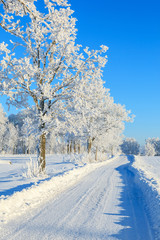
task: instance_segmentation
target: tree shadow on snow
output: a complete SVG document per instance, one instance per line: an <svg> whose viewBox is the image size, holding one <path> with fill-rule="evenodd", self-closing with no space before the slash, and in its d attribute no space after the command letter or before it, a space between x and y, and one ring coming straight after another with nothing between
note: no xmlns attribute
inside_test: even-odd
<svg viewBox="0 0 160 240"><path fill-rule="evenodd" d="M13 188L5 190L1 192L0 191L0 196L7 196L5 197L10 196L16 192L19 192L23 190L24 189L31 187L33 184L34 186L34 183L31 183L27 184L19 185Z"/></svg>
<svg viewBox="0 0 160 240"><path fill-rule="evenodd" d="M129 163L122 165L116 169L120 174L121 175L120 177L124 185L122 187L122 191L120 194L120 204L118 205L122 210L117 214L108 213L104 213L104 214L109 215L113 215L120 216L118 221L114 223L121 225L123 229L121 230L116 234L110 236L120 240L149 240L153 239L152 236L147 217L145 210L144 203L143 194L140 188L136 185L135 180L135 174L130 170L129 169L130 164L134 161L134 157L132 156L128 156Z"/></svg>
<svg viewBox="0 0 160 240"><path fill-rule="evenodd" d="M27 189L35 185L36 183L36 185L41 183L42 182L47 181L45 180L49 180L52 178L50 177L46 177L48 178L40 179L40 180L28 183L23 183L25 184L18 185L12 188L0 191L0 197L2 196L7 197L12 195L16 192L19 192L25 189ZM12 182L12 180L8 180L4 181L0 181L0 183L3 182Z"/></svg>
<svg viewBox="0 0 160 240"><path fill-rule="evenodd" d="M17 186L16 186L12 188L0 191L0 197L3 196L5 197L13 195L15 192L19 192L25 189L27 189L35 185L35 184L37 185L45 181L48 181L55 177L60 176L62 176L77 168L80 168L84 166L79 166L78 164L72 163L74 165L69 168L65 168L65 164L66 165L71 164L71 162L55 162L57 163L52 164L54 163L50 164L53 166L59 165L63 165L64 166L64 170L63 168L60 172L60 169L57 170L58 172L51 171L50 173L46 175L46 177L40 179L36 179L35 177L35 180L28 183L20 184L20 186L17 182ZM15 174L10 174L10 176L8 176L12 179L9 179L5 177L4 180L1 177L0 183L3 182L13 182L12 178L12 175L16 175L17 177L17 173ZM18 182L22 180L23 180L23 176L20 180L18 179L15 180ZM49 165L48 163L47 167L48 169L48 165ZM55 167L55 169L53 168L55 171L56 169Z"/></svg>

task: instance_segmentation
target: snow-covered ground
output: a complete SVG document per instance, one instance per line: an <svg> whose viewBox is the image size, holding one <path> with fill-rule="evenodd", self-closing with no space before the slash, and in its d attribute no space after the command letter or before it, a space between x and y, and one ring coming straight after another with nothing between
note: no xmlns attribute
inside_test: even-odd
<svg viewBox="0 0 160 240"><path fill-rule="evenodd" d="M52 240L63 239L67 240L74 239L84 239L88 240L101 239L114 240L112 239L133 240L151 240L160 239L159 230L159 224L158 220L160 215L159 210L156 212L159 203L158 180L158 169L160 165L160 158L154 157L147 157L120 156L103 162L86 164L86 160L84 156L73 156L53 155L47 157L47 175L45 179L26 178L26 162L30 158L27 156L0 156L0 189L1 193L0 206L0 240L22 239L31 240L45 239Z"/></svg>
<svg viewBox="0 0 160 240"><path fill-rule="evenodd" d="M136 183L141 189L143 193L145 205L146 205L146 209L148 213L154 234L154 239L160 240L160 157L154 156L136 156L134 159L133 165L132 165L131 169L134 173L136 177L135 176L135 181Z"/></svg>
<svg viewBox="0 0 160 240"><path fill-rule="evenodd" d="M146 180L144 181L147 181L148 185L152 187L154 191L155 190L156 190L160 196L160 157L158 156L135 156L135 160L133 164L133 167L137 169L140 173L142 178Z"/></svg>
<svg viewBox="0 0 160 240"><path fill-rule="evenodd" d="M6 196L11 195L15 192L22 190L33 185L38 182L38 183L45 180L48 180L58 175L62 175L73 169L83 166L87 163L82 155L81 155L77 160L76 155L72 156L64 155L47 155L46 164L47 162L46 169L47 176L42 179L41 177L39 178L30 177L30 173L28 173L28 164L29 166L31 160L35 161L36 163L36 156L24 155L1 155L0 158L0 195L2 199Z"/></svg>
<svg viewBox="0 0 160 240"><path fill-rule="evenodd" d="M22 156L13 156L1 157L1 161L0 164L2 172L0 175L1 188L0 205L0 221L5 223L9 220L21 214L42 204L50 198L54 197L69 187L73 185L82 178L89 173L98 167L106 163L88 164L87 166L85 159L83 155L78 156L76 155L55 155L47 156L46 176L35 178L37 177L27 177L28 170L26 162L27 164L30 160L30 157L21 155ZM31 156L32 160L37 157ZM108 160L109 162L113 160Z"/></svg>

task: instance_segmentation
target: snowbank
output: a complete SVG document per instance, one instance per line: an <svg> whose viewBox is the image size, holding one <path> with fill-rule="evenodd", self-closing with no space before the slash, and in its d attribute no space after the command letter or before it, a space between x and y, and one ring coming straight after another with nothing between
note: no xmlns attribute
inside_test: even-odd
<svg viewBox="0 0 160 240"><path fill-rule="evenodd" d="M152 156L135 156L135 160L133 164L133 167L137 169L145 179L147 182L149 186L158 192L159 196L160 194L160 157Z"/></svg>
<svg viewBox="0 0 160 240"><path fill-rule="evenodd" d="M35 182L30 188L25 188L21 191L16 191L13 195L9 196L1 196L0 205L0 223L6 222L5 223L16 216L18 216L27 211L27 212L33 210L33 208L37 207L46 201L48 201L52 198L56 197L62 192L73 185L85 176L97 168L109 163L110 162L117 158L113 158L101 163L82 164L82 160L79 165L71 163L67 163L71 166L66 169L65 162L62 162L63 159L61 155L61 160L58 159L58 155L54 160L52 155L51 160L53 161L49 161L48 164L60 167L56 169L56 174L52 175L53 176L49 181L48 179L42 182Z"/></svg>
<svg viewBox="0 0 160 240"><path fill-rule="evenodd" d="M138 184L142 191L144 195L144 200L146 205L146 209L148 213L153 230L155 234L155 240L160 240L160 157L154 157L142 156L144 157L139 156L135 156L134 159L131 169L135 174L135 182Z"/></svg>

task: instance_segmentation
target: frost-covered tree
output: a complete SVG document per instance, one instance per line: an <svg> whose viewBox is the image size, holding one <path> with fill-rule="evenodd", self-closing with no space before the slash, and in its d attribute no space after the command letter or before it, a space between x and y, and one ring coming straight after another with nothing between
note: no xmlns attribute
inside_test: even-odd
<svg viewBox="0 0 160 240"><path fill-rule="evenodd" d="M103 106L101 109L101 113L99 117L97 119L97 125L99 125L98 129L97 130L97 134L94 141L98 148L108 149L108 152L110 152L112 156L113 154L119 151L119 146L122 142L122 134L124 130L125 126L125 122L130 122L133 120L133 116L130 116L130 111L127 111L124 106L114 103L113 97L112 99L109 94L105 97Z"/></svg>
<svg viewBox="0 0 160 240"><path fill-rule="evenodd" d="M120 153L121 151L120 146L122 142L123 135L122 134L122 130L115 129L113 128L112 130L107 133L100 136L101 137L96 139L100 141L97 141L96 143L97 149L98 151L107 153L111 156L113 156Z"/></svg>
<svg viewBox="0 0 160 240"><path fill-rule="evenodd" d="M95 79L91 78L86 79L86 81L81 83L75 90L75 95L73 101L69 101L69 108L68 106L70 116L69 120L71 121L70 125L71 127L69 128L71 133L69 136L72 143L78 136L83 140L87 141L87 148L89 153L93 150L97 155L97 151L106 151L107 148L109 152L116 152L118 148L121 143L121 136L124 129L124 122L133 120L130 115L130 111L127 111L124 106L114 103L113 99L110 95L109 90L104 88L102 79L98 76L95 75ZM86 87L87 84L90 87ZM81 96L80 100L78 96Z"/></svg>
<svg viewBox="0 0 160 240"><path fill-rule="evenodd" d="M12 123L9 122L8 119L5 114L1 105L0 106L0 153L12 153L13 155L16 146L17 144L18 134L17 130Z"/></svg>
<svg viewBox="0 0 160 240"><path fill-rule="evenodd" d="M1 58L0 65L0 89L2 94L6 94L8 97L7 104L12 104L19 108L22 107L27 108L34 104L35 106L35 116L38 120L39 144L39 161L40 171L45 170L45 153L46 135L48 131L56 121L59 114L63 114L63 110L65 107L65 100L71 99L72 93L72 89L81 82L90 77L94 79L94 75L101 75L102 71L101 68L105 66L106 60L106 56L102 57L108 48L102 45L100 50L90 50L86 47L83 52L80 45L75 44L77 30L75 26L76 19L71 16L73 12L66 0L44 0L44 9L39 8L43 1L27 0L0 0L0 2L3 6L0 17L0 25L4 30L10 34L11 39L10 43L1 42L0 47Z"/></svg>
<svg viewBox="0 0 160 240"><path fill-rule="evenodd" d="M4 151L5 153L14 154L17 146L18 138L18 132L16 128L15 128L13 124L8 122L7 124L5 133L4 138L4 143L3 141L4 147Z"/></svg>
<svg viewBox="0 0 160 240"><path fill-rule="evenodd" d="M36 148L37 144L37 140L33 130L35 126L35 124L33 122L33 118L30 117L32 116L28 117L27 117L23 119L23 124L21 130L21 139L23 140L24 146L24 153L31 154L35 153Z"/></svg>
<svg viewBox="0 0 160 240"><path fill-rule="evenodd" d="M138 155L140 150L140 146L138 142L137 143L136 139L132 138L126 138L123 142L121 146L121 149L123 153L128 155L131 154Z"/></svg>
<svg viewBox="0 0 160 240"><path fill-rule="evenodd" d="M58 149L55 149L55 148L57 144L57 141L56 136L53 130L52 129L51 133L48 134L48 137L46 143L46 148L48 153L51 154L58 152L56 150Z"/></svg>
<svg viewBox="0 0 160 240"><path fill-rule="evenodd" d="M9 117L9 122L13 124L16 128L18 133L18 140L17 149L17 153L25 154L26 153L34 153L36 152L37 140L36 135L37 137L37 124L38 126L37 120L35 116L35 110L36 109L33 108L29 109L23 110L16 114L17 115L11 114Z"/></svg>
<svg viewBox="0 0 160 240"><path fill-rule="evenodd" d="M145 147L146 151L146 155L152 156L157 155L155 156L160 156L160 139L158 138L148 138L146 141Z"/></svg>
<svg viewBox="0 0 160 240"><path fill-rule="evenodd" d="M146 141L145 148L145 155L150 156L155 156L156 154L155 148L154 144L150 143L152 142Z"/></svg>
<svg viewBox="0 0 160 240"><path fill-rule="evenodd" d="M68 114L70 114L69 121L70 122L71 121L69 129L70 129L70 135L68 136L71 141L75 140L78 136L88 142L88 152L92 151L91 150L91 146L97 132L98 122L97 123L97 118L101 115L103 103L103 99L105 95L105 90L103 86L103 83L101 79L98 74L94 79L92 77L88 78L87 78L85 82L82 82L75 88L73 101L70 101L68 105L69 105L68 110Z"/></svg>

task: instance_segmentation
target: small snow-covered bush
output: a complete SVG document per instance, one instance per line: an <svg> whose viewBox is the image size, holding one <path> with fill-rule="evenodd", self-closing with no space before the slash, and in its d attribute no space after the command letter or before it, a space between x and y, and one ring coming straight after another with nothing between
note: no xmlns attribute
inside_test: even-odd
<svg viewBox="0 0 160 240"><path fill-rule="evenodd" d="M39 168L38 161L33 159L30 157L30 161L29 161L25 164L27 164L27 171L22 175L27 178L32 178L39 177L43 178L47 176L45 172L40 172Z"/></svg>
<svg viewBox="0 0 160 240"><path fill-rule="evenodd" d="M30 156L30 161L27 162L27 168L26 177L30 178L33 177L37 177L39 173L39 171L38 162L33 160Z"/></svg>

